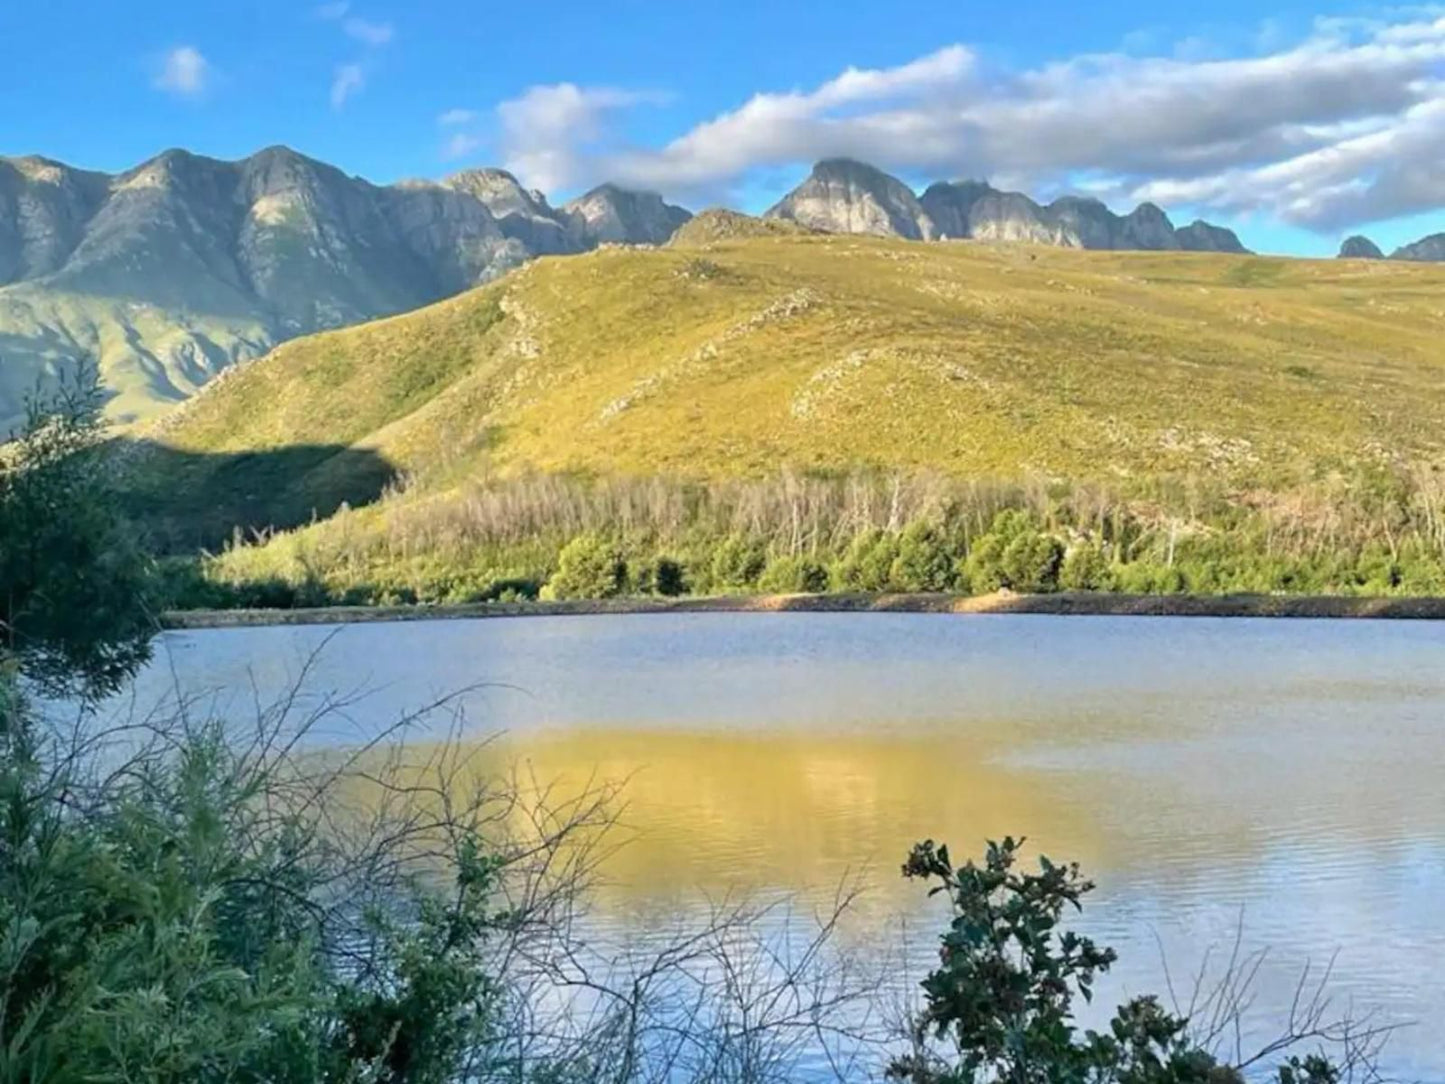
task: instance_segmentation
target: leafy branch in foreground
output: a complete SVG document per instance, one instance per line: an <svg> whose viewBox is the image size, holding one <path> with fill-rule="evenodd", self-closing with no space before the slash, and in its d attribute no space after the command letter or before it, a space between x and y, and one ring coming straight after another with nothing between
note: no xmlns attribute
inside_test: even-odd
<svg viewBox="0 0 1445 1084"><path fill-rule="evenodd" d="M1095 980L1116 962L1116 952L1061 926L1067 910L1081 911L1083 899L1094 887L1075 864L1058 865L1041 856L1037 873L1018 869L1022 839L989 843L982 864L953 865L947 848L929 841L916 845L903 869L906 876L934 883L930 895L947 897L953 917L941 940L939 966L923 981L924 1005L912 1024L911 1052L892 1061L889 1077L907 1084L1242 1084L1245 1072L1272 1057L1286 1058L1276 1069L1279 1084L1338 1084L1350 1080L1375 1080L1374 1061L1387 1030L1327 1020L1323 986L1302 1003L1298 996L1285 1033L1253 1055L1224 1060L1217 1049L1219 1039L1239 1021L1256 968L1232 968L1183 1015L1167 1010L1156 995L1137 997L1117 1009L1105 1031L1080 1030L1074 1019L1074 996L1092 1001ZM1302 1054L1297 1051L1313 1042L1320 1049ZM1339 1060L1329 1057L1327 1046L1338 1050Z"/></svg>

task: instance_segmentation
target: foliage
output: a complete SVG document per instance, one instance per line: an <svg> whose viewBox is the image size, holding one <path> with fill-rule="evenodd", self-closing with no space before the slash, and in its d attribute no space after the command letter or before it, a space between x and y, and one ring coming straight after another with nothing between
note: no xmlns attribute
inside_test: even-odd
<svg viewBox="0 0 1445 1084"><path fill-rule="evenodd" d="M1005 509L996 516L987 534L977 540L964 560L962 572L973 591L980 593L1006 588L1027 593L1057 590L1059 569L1063 559L1063 548L1058 539L1038 528L1029 514L1019 509Z"/></svg>
<svg viewBox="0 0 1445 1084"><path fill-rule="evenodd" d="M608 598L624 593L627 583L627 565L617 544L605 536L597 534L581 535L568 543L560 552L557 571L548 584L552 597L560 599L591 598Z"/></svg>
<svg viewBox="0 0 1445 1084"><path fill-rule="evenodd" d="M146 609L150 569L120 513L105 458L104 433L99 414L102 401L94 369L83 369L73 383L63 385L51 398L31 400L25 427L13 442L0 446L0 654L13 656L23 673L54 691L101 693L114 690L147 655L156 624Z"/></svg>
<svg viewBox="0 0 1445 1084"><path fill-rule="evenodd" d="M738 532L723 539L714 549L710 563L711 583L714 589L725 591L745 590L756 586L767 564L766 553L763 547L754 539Z"/></svg>
<svg viewBox="0 0 1445 1084"><path fill-rule="evenodd" d="M982 865L953 866L947 848L928 841L915 847L903 869L906 876L932 883L931 894L946 896L953 916L941 940L939 966L923 981L924 1004L914 1026L912 1052L893 1061L888 1076L908 1084L983 1084L994 1081L1016 1084L1243 1084L1244 1076L1191 1037L1191 1020L1167 1012L1157 997L1141 995L1118 1008L1105 1031L1079 1030L1074 1018L1074 998L1092 1000L1095 982L1118 959L1114 951L1063 927L1064 912L1081 910L1083 898L1094 888L1075 865L1057 865L1041 856L1037 873L1018 869L1022 839L988 844ZM1303 1058L1293 1056L1277 1071L1280 1084L1336 1084L1342 1077L1340 1068L1320 1053ZM1288 1036L1268 1049L1286 1050L1304 1037Z"/></svg>
<svg viewBox="0 0 1445 1084"><path fill-rule="evenodd" d="M759 582L759 589L770 594L814 594L826 591L829 583L828 570L822 563L811 557L798 555L775 558L769 563Z"/></svg>
<svg viewBox="0 0 1445 1084"><path fill-rule="evenodd" d="M1102 547L1097 543L1090 540L1075 544L1067 551L1059 572L1059 586L1065 590L1074 591L1099 591L1107 589L1110 583L1110 565Z"/></svg>
<svg viewBox="0 0 1445 1084"><path fill-rule="evenodd" d="M919 592L940 592L948 590L953 585L955 560L948 541L940 527L926 521L920 520L912 523L903 531L899 539L897 556L892 564L889 579L897 590Z"/></svg>

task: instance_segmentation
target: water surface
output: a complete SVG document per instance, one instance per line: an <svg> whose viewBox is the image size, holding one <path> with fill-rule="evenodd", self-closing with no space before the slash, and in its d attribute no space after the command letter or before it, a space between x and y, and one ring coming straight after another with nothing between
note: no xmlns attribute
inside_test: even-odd
<svg viewBox="0 0 1445 1084"><path fill-rule="evenodd" d="M861 912L882 938L898 936L891 915L914 915L914 936L926 947L919 890L895 874L910 844L926 836L951 842L955 855L975 853L985 838L1024 834L1046 854L1080 861L1099 884L1081 925L1122 953L1108 995L1160 989L1165 957L1176 977L1192 970L1211 946L1224 951L1242 925L1247 948L1269 947L1257 1013L1264 1031L1288 1003L1301 967L1332 965L1335 999L1393 1022L1422 1021L1393 1040L1390 1068L1410 1077L1445 1080L1445 1045L1433 1042L1433 1022L1445 1017L1445 788L1445 625L1420 623L847 614L679 614L218 630L169 634L134 695L144 704L176 684L191 692L214 690L213 709L238 716L283 690L309 661L308 689L366 692L316 738L349 745L423 702L457 691L475 735L498 735L487 755L528 765L541 779L628 779L625 827L636 838L610 861L601 907L620 928L685 900L690 889L784 891L828 898L844 877L864 875L872 887Z"/></svg>

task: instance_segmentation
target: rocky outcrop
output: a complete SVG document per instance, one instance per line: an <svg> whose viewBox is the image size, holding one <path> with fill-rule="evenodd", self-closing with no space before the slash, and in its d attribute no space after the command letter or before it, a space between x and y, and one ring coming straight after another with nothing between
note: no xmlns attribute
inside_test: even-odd
<svg viewBox="0 0 1445 1084"><path fill-rule="evenodd" d="M828 232L865 234L931 241L936 235L935 224L912 190L898 180L869 165L849 159L830 159L818 163L806 180L766 213L765 217L792 221L809 228Z"/></svg>
<svg viewBox="0 0 1445 1084"><path fill-rule="evenodd" d="M1437 233L1400 248L1391 254L1390 259L1395 260L1419 262L1436 262L1445 261L1445 233Z"/></svg>
<svg viewBox="0 0 1445 1084"><path fill-rule="evenodd" d="M1383 251L1371 239L1358 235L1347 238L1343 243L1337 258L1346 259L1361 259L1380 260L1385 258Z"/></svg>
<svg viewBox="0 0 1445 1084"><path fill-rule="evenodd" d="M1197 220L1188 226L1178 229L1175 235L1181 249L1188 251L1236 254L1249 254L1249 250L1241 243L1237 235L1231 230L1213 225L1202 220Z"/></svg>
<svg viewBox="0 0 1445 1084"><path fill-rule="evenodd" d="M563 211L579 219L591 243L606 243L663 244L693 216L686 210L666 203L658 194L625 190L611 184L604 184L565 205Z"/></svg>
<svg viewBox="0 0 1445 1084"><path fill-rule="evenodd" d="M120 418L138 417L190 394L225 367L291 337L416 308L494 278L536 255L581 252L607 241L659 243L689 216L655 197L608 187L580 200L596 213L554 208L503 170L472 170L443 180L377 186L285 148L273 147L234 163L171 150L119 176L83 171L41 158L0 159L0 431L7 432L35 379L64 372L84 356L97 361L114 397L112 412Z"/></svg>
<svg viewBox="0 0 1445 1084"><path fill-rule="evenodd" d="M1232 231L1200 221L1177 231L1161 208L1147 202L1125 217L1117 215L1096 198L1065 196L1045 206L1020 193L1001 192L980 181L938 182L926 189L920 203L937 226L940 238L994 241L1017 241L1096 250L1176 250L1243 253L1247 251Z"/></svg>

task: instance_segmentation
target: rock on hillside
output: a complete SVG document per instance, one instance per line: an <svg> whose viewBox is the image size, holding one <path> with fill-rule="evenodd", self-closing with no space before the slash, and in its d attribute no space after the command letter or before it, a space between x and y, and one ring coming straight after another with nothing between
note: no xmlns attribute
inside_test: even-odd
<svg viewBox="0 0 1445 1084"><path fill-rule="evenodd" d="M1385 258L1383 251L1370 239L1359 234L1346 239L1342 244L1338 257L1342 259L1368 259L1377 260Z"/></svg>
<svg viewBox="0 0 1445 1084"><path fill-rule="evenodd" d="M766 213L765 217L793 221L810 228L835 233L853 233L931 241L936 235L934 223L911 189L895 178L869 165L848 159L830 159L818 163L806 180Z"/></svg>
<svg viewBox="0 0 1445 1084"><path fill-rule="evenodd" d="M122 420L144 416L188 396L230 363L262 353L283 339L416 308L497 277L535 255L586 251L605 241L663 242L688 214L657 199L608 187L602 202L614 212L592 215L554 208L503 170L472 170L438 182L418 181L380 187L280 146L231 163L172 149L119 176L83 171L41 158L0 159L0 434L14 425L23 395L40 379L62 375L85 356L97 361L112 398L111 413Z"/></svg>
<svg viewBox="0 0 1445 1084"><path fill-rule="evenodd" d="M632 243L663 244L692 217L688 211L666 203L655 193L629 191L610 184L604 184L565 205L563 211L579 218L593 243Z"/></svg>
<svg viewBox="0 0 1445 1084"><path fill-rule="evenodd" d="M830 160L817 164L809 178L767 213L769 217L791 220L826 232L871 234L922 240L972 240L1033 243L1077 248L1111 250L1184 250L1247 253L1232 231L1200 222L1177 231L1163 210L1147 202L1125 217L1115 214L1099 200L1069 196L1043 206L1021 193L999 191L981 181L934 183L919 198L901 181L870 166L848 160Z"/></svg>
<svg viewBox="0 0 1445 1084"><path fill-rule="evenodd" d="M719 242L757 237L785 237L815 232L790 220L761 218L722 208L710 208L699 213L675 232L669 242L670 247L696 247Z"/></svg>

